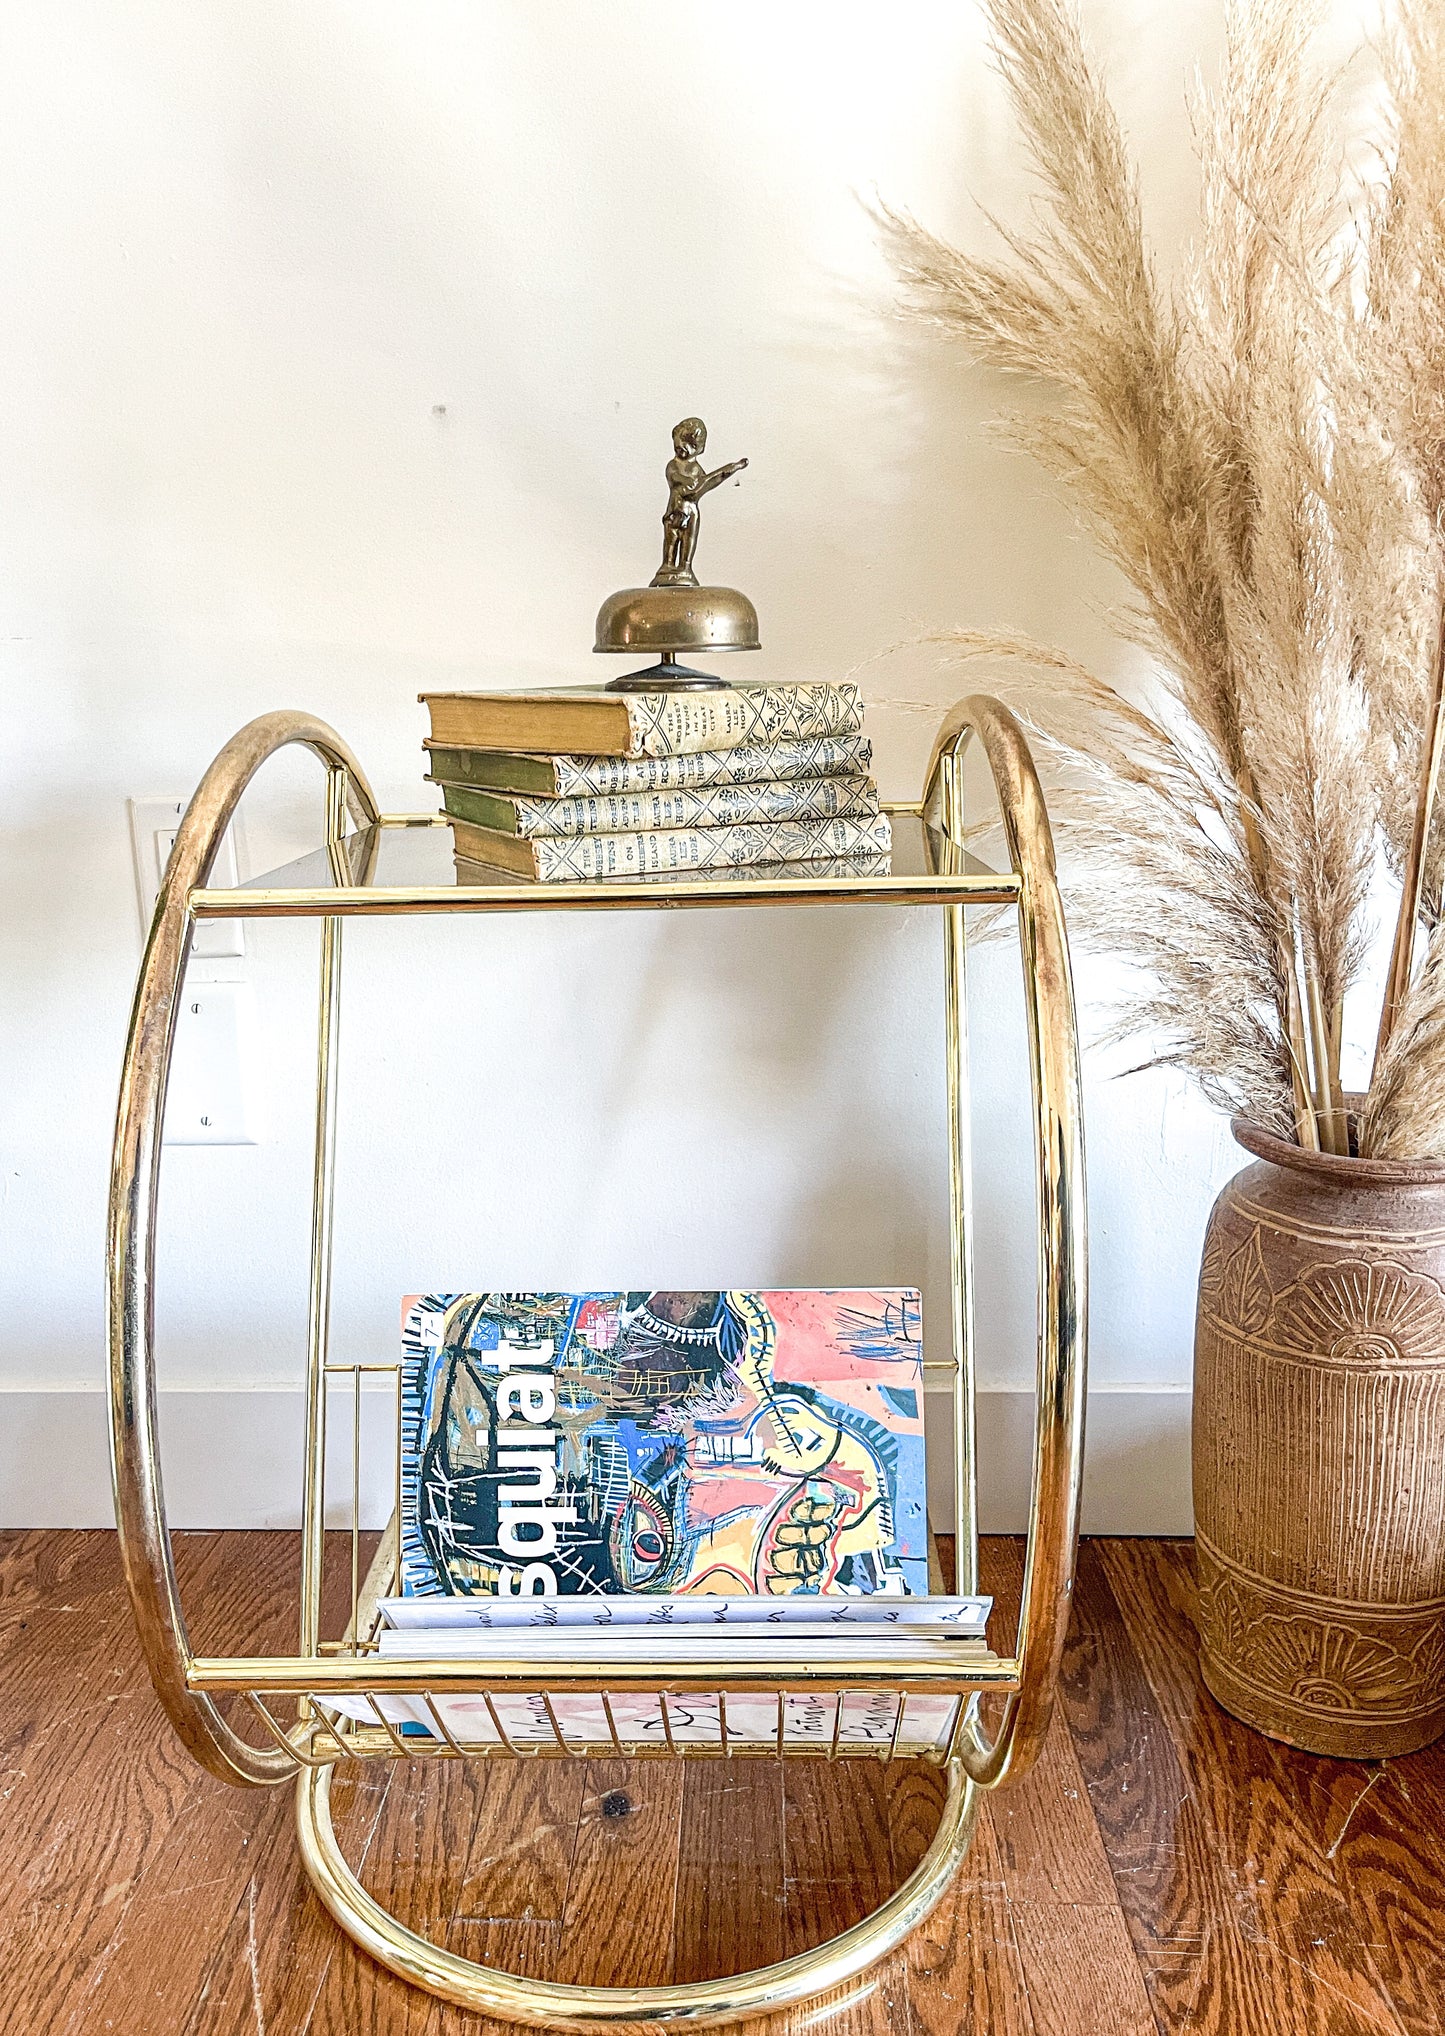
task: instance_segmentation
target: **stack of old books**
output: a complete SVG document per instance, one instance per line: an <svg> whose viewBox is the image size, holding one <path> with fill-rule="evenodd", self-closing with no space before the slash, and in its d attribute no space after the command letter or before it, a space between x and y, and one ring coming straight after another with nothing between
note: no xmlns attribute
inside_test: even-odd
<svg viewBox="0 0 1445 2036"><path fill-rule="evenodd" d="M574 880L794 864L878 868L892 845L888 819L880 813L858 687L846 683L748 687L735 690L611 693L597 689L421 695L430 712L429 777L440 786L462 877L500 869L543 880Z"/></svg>

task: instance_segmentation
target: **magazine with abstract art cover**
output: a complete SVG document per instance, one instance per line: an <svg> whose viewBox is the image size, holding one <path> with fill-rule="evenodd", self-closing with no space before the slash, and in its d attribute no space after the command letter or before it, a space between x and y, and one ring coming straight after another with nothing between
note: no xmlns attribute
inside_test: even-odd
<svg viewBox="0 0 1445 2036"><path fill-rule="evenodd" d="M401 1464L401 1589L404 1596L541 1596L595 1593L928 1594L920 1294L913 1288L760 1292L432 1293L404 1301Z"/></svg>

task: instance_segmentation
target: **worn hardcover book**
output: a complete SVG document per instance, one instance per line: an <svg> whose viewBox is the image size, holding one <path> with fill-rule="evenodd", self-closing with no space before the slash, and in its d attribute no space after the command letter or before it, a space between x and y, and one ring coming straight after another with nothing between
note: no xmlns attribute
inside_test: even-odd
<svg viewBox="0 0 1445 2036"><path fill-rule="evenodd" d="M431 693L418 696L429 709L433 744L549 754L656 758L859 733L864 717L858 686L844 683L767 686L699 692L612 694L595 687L519 693Z"/></svg>
<svg viewBox="0 0 1445 2036"><path fill-rule="evenodd" d="M734 866L705 873L720 882L768 884L777 882L780 871L790 872L795 881L805 879L811 884L837 879L886 876L891 872L891 854L871 848L865 854L813 858L795 866L774 864ZM458 855L454 859L456 882L465 887L496 888L499 878L499 868ZM684 867L643 871L628 881L660 887L698 881L699 871Z"/></svg>
<svg viewBox="0 0 1445 2036"><path fill-rule="evenodd" d="M517 1597L591 1594L926 1595L928 1591L920 1299L915 1289L747 1292L431 1293L404 1302L400 1518L402 1595Z"/></svg>
<svg viewBox="0 0 1445 2036"><path fill-rule="evenodd" d="M634 833L524 839L453 819L451 823L457 857L546 881L586 880L685 870L695 871L811 861L821 858L884 855L892 845L888 816L877 814L863 818L822 821L773 821Z"/></svg>
<svg viewBox="0 0 1445 2036"><path fill-rule="evenodd" d="M462 747L445 747L427 739L432 779L501 792L546 797L607 796L773 781L789 781L829 775L868 775L872 761L872 744L865 736L855 735L816 738L667 757L616 758L581 755L536 755Z"/></svg>
<svg viewBox="0 0 1445 2036"><path fill-rule="evenodd" d="M502 795L469 786L441 782L444 809L449 816L514 837L535 838L672 830L766 821L871 817L878 812L877 789L866 775L673 791L551 799Z"/></svg>

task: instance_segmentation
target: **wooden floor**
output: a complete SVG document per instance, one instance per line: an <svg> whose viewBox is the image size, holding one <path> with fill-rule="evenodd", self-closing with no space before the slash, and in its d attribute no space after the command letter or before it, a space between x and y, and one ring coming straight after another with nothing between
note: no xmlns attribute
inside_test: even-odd
<svg viewBox="0 0 1445 2036"><path fill-rule="evenodd" d="M873 1982L831 2010L747 2025L748 2036L835 2030L838 2036L1129 2036L1185 2030L1228 2036L1435 2036L1445 2024L1445 1748L1379 1766L1310 1760L1255 1737L1218 1711L1197 1682L1188 1543L1096 1540L1084 1548L1061 1710L1039 1768L988 1804L967 1865L943 1905ZM0 2031L12 2036L439 2036L495 2027L419 1996L375 1967L336 1931L309 1893L293 1847L290 1792L233 1791L196 1771L164 1725L138 1661L109 1534L0 1536ZM922 1853L938 1816L938 1777L917 1767L738 1761L376 1767L336 1781L338 1824L371 1889L407 1921L468 1955L569 1981L645 1983L753 1966L818 1940L876 1905ZM291 1536L183 1536L183 1588L202 1647L254 1652L272 1643L295 1555ZM1006 1603L1018 1591L1018 1544L989 1543L985 1583Z"/></svg>

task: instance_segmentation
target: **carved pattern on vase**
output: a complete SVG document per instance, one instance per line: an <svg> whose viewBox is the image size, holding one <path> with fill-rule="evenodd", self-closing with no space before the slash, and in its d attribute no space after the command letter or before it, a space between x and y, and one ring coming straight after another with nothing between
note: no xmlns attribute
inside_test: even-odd
<svg viewBox="0 0 1445 2036"><path fill-rule="evenodd" d="M1359 1712L1402 1717L1445 1703L1445 1623L1440 1605L1421 1607L1404 1617L1372 1618L1367 1607L1342 1607L1336 1616L1302 1607L1201 1551L1199 1567L1199 1619L1207 1648L1229 1664L1233 1675L1309 1710L1341 1714Z"/></svg>
<svg viewBox="0 0 1445 2036"><path fill-rule="evenodd" d="M1402 1751L1412 1716L1428 1738L1445 1717L1445 1248L1413 1249L1422 1231L1418 1196L1390 1237L1388 1196L1376 1207L1356 1191L1345 1222L1328 1193L1306 1200L1315 1185L1262 1162L1225 1188L1210 1219L1201 1266L1196 1353L1195 1480L1200 1572L1199 1619L1206 1675L1240 1714L1295 1743L1369 1755L1373 1729L1396 1732L1388 1751ZM1434 1191L1435 1238L1445 1206L1443 1188ZM1280 1202L1280 1224L1269 1221L1271 1195Z"/></svg>
<svg viewBox="0 0 1445 2036"><path fill-rule="evenodd" d="M1437 1280L1385 1259L1354 1258L1313 1268L1279 1295L1268 1322L1268 1340L1277 1348L1325 1358L1336 1364L1357 1364L1375 1368L1412 1364L1439 1365L1445 1342L1445 1294ZM1248 1325L1241 1320L1240 1329L1249 1334Z"/></svg>

